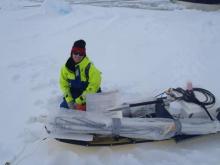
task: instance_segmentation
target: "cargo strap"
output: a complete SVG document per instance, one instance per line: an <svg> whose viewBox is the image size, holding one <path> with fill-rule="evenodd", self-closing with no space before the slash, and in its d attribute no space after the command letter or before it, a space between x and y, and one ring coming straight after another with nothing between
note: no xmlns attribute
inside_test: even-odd
<svg viewBox="0 0 220 165"><path fill-rule="evenodd" d="M122 126L121 122L121 119L119 118L112 118L112 134L115 136L119 136L120 134L121 124Z"/></svg>

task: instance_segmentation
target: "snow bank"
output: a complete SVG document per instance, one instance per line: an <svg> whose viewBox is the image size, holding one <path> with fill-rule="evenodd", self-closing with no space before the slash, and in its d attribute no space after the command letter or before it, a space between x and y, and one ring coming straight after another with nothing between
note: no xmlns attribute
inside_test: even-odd
<svg viewBox="0 0 220 165"><path fill-rule="evenodd" d="M5 10L17 10L22 8L24 6L21 4L21 0L1 0L0 3L0 9Z"/></svg>
<svg viewBox="0 0 220 165"><path fill-rule="evenodd" d="M42 5L42 6L44 9L47 15L48 14L53 14L64 15L69 14L72 10L72 9L69 3L65 1L59 0L45 0Z"/></svg>

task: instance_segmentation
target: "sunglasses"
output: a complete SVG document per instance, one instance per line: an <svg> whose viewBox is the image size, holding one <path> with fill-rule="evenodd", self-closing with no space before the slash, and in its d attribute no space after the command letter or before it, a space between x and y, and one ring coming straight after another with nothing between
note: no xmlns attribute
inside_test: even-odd
<svg viewBox="0 0 220 165"><path fill-rule="evenodd" d="M73 55L83 57L84 55L84 53L77 51L73 51Z"/></svg>

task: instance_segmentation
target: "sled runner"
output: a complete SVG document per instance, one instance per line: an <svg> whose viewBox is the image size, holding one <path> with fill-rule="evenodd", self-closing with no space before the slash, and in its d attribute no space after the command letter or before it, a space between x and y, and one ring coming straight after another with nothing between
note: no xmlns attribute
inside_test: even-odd
<svg viewBox="0 0 220 165"><path fill-rule="evenodd" d="M83 111L60 109L50 115L46 127L46 129L50 137L62 142L87 146L96 146L117 145L159 141L173 139L177 141L191 137L217 133L220 131L220 109L215 107L215 96L207 90L200 88L195 88L184 90L181 88L171 89L166 91L154 98L149 99L149 101L129 104L117 104L117 92L112 92L92 94L87 96L87 111Z"/></svg>

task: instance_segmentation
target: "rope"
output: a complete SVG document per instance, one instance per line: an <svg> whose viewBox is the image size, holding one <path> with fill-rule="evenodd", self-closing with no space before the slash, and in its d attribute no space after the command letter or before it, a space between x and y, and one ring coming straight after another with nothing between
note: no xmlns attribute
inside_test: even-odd
<svg viewBox="0 0 220 165"><path fill-rule="evenodd" d="M202 107L205 111L211 120L214 121L213 117L211 115L207 109L208 106L213 107L216 101L216 100L214 95L209 91L205 89L199 88L192 88L192 90L185 90L181 88L176 88L171 90L173 91L182 95L182 96L177 97L176 95L173 95L173 93L169 94L168 92L168 94L176 100L183 100L183 101L196 104ZM195 93L199 93L203 95L205 98L205 100L203 101L199 100L196 95Z"/></svg>
<svg viewBox="0 0 220 165"><path fill-rule="evenodd" d="M24 160L33 154L37 149L40 145L38 145L47 139L48 138L42 138L44 139L39 139L31 143L26 143L18 153L9 161L5 162L5 165L17 165L19 164ZM24 154L28 146L32 146L30 147L32 150L34 143L36 146L32 151L32 152L25 154Z"/></svg>

